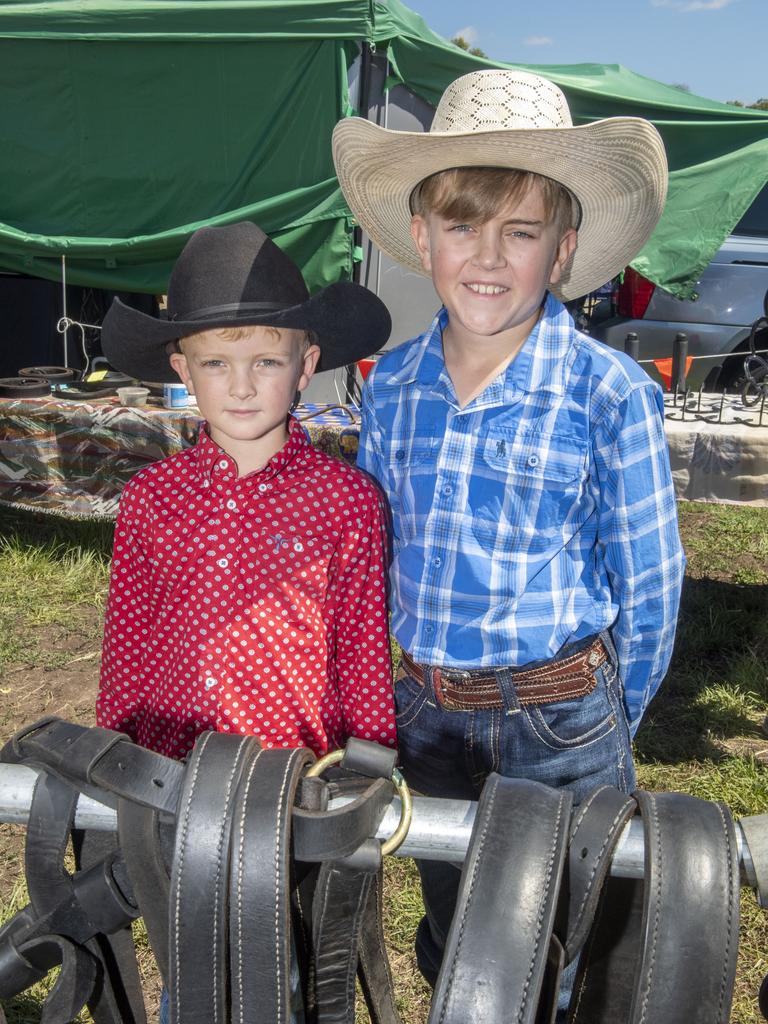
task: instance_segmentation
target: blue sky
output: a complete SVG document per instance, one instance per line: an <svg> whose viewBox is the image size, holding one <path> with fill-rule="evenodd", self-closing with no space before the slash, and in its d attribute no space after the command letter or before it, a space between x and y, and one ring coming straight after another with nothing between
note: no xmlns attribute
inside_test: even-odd
<svg viewBox="0 0 768 1024"><path fill-rule="evenodd" d="M669 84L685 84L698 95L722 101L737 99L748 104L768 95L768 0L404 0L407 6L421 15L434 31L449 38L459 33L494 58L510 62L544 64L619 63L638 73Z"/></svg>

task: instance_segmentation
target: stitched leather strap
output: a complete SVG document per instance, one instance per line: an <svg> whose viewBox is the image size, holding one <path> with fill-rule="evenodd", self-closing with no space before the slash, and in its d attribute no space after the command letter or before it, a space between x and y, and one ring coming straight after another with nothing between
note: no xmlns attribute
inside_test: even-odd
<svg viewBox="0 0 768 1024"><path fill-rule="evenodd" d="M172 861L173 831L169 826L161 826L159 812L125 799L118 801L118 833L121 851L125 859L135 898L141 910L150 944L162 978L167 987L169 980L169 928L170 866Z"/></svg>
<svg viewBox="0 0 768 1024"><path fill-rule="evenodd" d="M625 826L637 808L635 799L611 787L605 786L593 791L578 807L571 822L568 857L561 891L555 930L563 945L566 964L571 962L583 946L593 922L603 886L608 874L613 853Z"/></svg>
<svg viewBox="0 0 768 1024"><path fill-rule="evenodd" d="M313 755L305 749L263 751L252 757L242 779L235 813L229 893L230 902L229 937L231 952L232 1024L248 1024L257 1018L280 1024L287 1024L291 1014L290 985L291 926L290 903L290 828L291 810L300 774L313 759Z"/></svg>
<svg viewBox="0 0 768 1024"><path fill-rule="evenodd" d="M556 791L535 782L505 778L491 773L483 788L463 870L458 901L429 1015L429 1024L496 1024L503 1020L514 1020L518 1024L531 1024L535 1021L546 968L559 884L566 853L572 796L567 790Z"/></svg>
<svg viewBox="0 0 768 1024"><path fill-rule="evenodd" d="M87 1001L96 1024L143 1024L146 1020L132 941L125 931L138 914L123 876L119 884L120 864L114 850L114 837L75 833L73 840L78 871L70 876L63 863L73 821L78 792L56 777L43 774L37 780L30 809L25 858L30 905L13 917L0 931L0 996L8 999L40 979L53 966L61 964L59 979L44 1003L44 1020L67 1021L77 1015Z"/></svg>
<svg viewBox="0 0 768 1024"><path fill-rule="evenodd" d="M243 768L258 751L258 741L252 737L240 737L235 740L225 734L205 733L197 743L189 761L178 812L170 897L169 984L170 1024L226 1024L228 1011L227 916L228 872L231 828L237 790Z"/></svg>
<svg viewBox="0 0 768 1024"><path fill-rule="evenodd" d="M394 987L388 953L384 941L382 908L383 904L383 873L380 868L372 880L360 930L358 975L372 1024L402 1024L395 1002Z"/></svg>
<svg viewBox="0 0 768 1024"><path fill-rule="evenodd" d="M738 943L738 861L734 825L725 807L676 793L654 794L640 791L634 794L643 818L646 862L645 880L611 878L606 886L590 939L581 960L568 1018L574 1024L688 1024L728 1024Z"/></svg>
<svg viewBox="0 0 768 1024"><path fill-rule="evenodd" d="M103 803L116 808L117 797L122 796L158 810L175 813L179 793L185 774L185 765L133 744L124 734L96 727L90 728L51 717L40 720L17 734L0 750L0 761L41 767Z"/></svg>

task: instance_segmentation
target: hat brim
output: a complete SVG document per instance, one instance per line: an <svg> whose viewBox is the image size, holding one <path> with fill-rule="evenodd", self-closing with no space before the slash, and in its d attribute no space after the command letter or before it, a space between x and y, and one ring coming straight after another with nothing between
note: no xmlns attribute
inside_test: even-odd
<svg viewBox="0 0 768 1024"><path fill-rule="evenodd" d="M256 314L251 311L238 316L230 314L191 321L159 319L134 309L115 298L102 323L101 342L102 350L110 365L138 379L172 383L179 379L170 366L166 347L169 342L211 329L244 326L270 326L278 328L314 331L321 350L317 371L336 369L370 355L384 346L391 332L391 318L385 305L368 289L352 282L338 282L327 287L301 304L278 311Z"/></svg>
<svg viewBox="0 0 768 1024"><path fill-rule="evenodd" d="M667 189L667 164L663 141L654 126L644 119L617 117L569 128L503 129L489 131L424 133L388 130L359 117L339 121L333 132L333 154L340 186L354 215L376 245L404 267L425 274L410 233L411 215L408 199L418 183L437 172L457 167L498 167L530 171L556 180L571 191L581 206L577 248L558 285L551 290L563 301L579 297L605 284L628 264L645 244L661 216Z"/></svg>

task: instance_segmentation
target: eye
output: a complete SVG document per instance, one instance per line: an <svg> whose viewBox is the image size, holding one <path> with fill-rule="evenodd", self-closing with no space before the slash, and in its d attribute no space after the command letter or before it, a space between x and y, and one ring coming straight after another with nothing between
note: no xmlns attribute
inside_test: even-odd
<svg viewBox="0 0 768 1024"><path fill-rule="evenodd" d="M471 225L462 223L463 224L457 224L450 227L449 231L460 234L468 233L472 231L473 229Z"/></svg>
<svg viewBox="0 0 768 1024"><path fill-rule="evenodd" d="M205 368L218 368L223 366L224 364L223 360L215 359L206 359L201 362L201 366Z"/></svg>
<svg viewBox="0 0 768 1024"><path fill-rule="evenodd" d="M272 369L281 366L281 363L277 360L270 358L264 358L259 360L257 365L262 368L268 369Z"/></svg>

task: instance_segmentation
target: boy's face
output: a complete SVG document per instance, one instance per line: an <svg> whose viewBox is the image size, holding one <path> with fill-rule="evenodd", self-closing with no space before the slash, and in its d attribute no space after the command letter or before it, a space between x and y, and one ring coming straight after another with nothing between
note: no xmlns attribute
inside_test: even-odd
<svg viewBox="0 0 768 1024"><path fill-rule="evenodd" d="M548 223L538 185L534 184L519 201L509 203L484 224L470 224L449 220L437 214L413 215L411 231L425 270L431 274L436 291L449 312L451 333L456 340L472 342L510 332L509 340L516 343L526 336L536 322L546 289L558 282L576 246L576 231L571 227L562 234L555 223Z"/></svg>
<svg viewBox="0 0 768 1024"><path fill-rule="evenodd" d="M170 356L171 364L189 391L195 395L201 413L208 422L210 437L233 457L250 442L261 442L261 448L279 450L285 440L287 416L297 391L306 387L319 359L320 349L316 344L305 348L303 331L252 326L243 329L240 338L227 338L227 330L210 330L182 339L183 351Z"/></svg>

